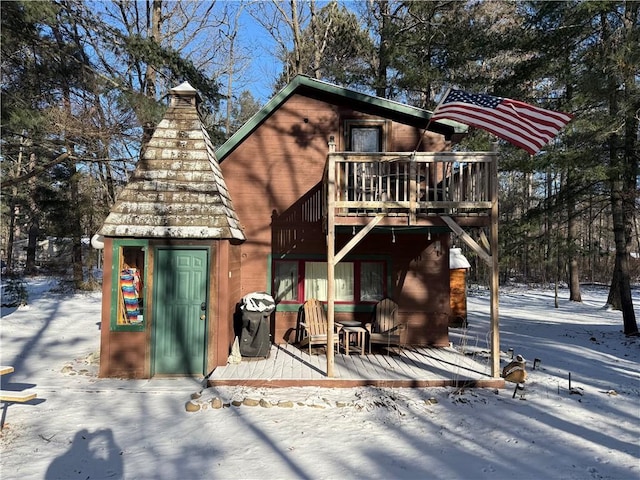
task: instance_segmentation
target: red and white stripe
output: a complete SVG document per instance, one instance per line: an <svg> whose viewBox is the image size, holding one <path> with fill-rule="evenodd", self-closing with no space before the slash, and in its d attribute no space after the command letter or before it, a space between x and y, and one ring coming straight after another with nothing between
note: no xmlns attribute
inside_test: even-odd
<svg viewBox="0 0 640 480"><path fill-rule="evenodd" d="M511 99L501 99L495 108L480 105L463 101L455 101L449 102L445 100L436 110L430 120L435 121L443 119L450 119L486 130L503 139L525 150L532 155L538 152L545 144L549 143L568 122L572 119L574 115L544 109Z"/></svg>

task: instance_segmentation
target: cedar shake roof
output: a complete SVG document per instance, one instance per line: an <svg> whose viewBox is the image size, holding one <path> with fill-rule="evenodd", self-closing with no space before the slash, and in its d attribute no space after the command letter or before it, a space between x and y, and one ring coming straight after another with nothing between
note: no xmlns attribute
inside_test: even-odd
<svg viewBox="0 0 640 480"><path fill-rule="evenodd" d="M468 126L451 120L440 120L436 122L431 122L432 112L391 100L362 93L303 75L298 75L268 102L221 146L216 151L217 158L221 162L274 112L287 100L295 94L299 94L337 104L347 104L360 111L381 116L401 123L414 126L418 128L425 128L449 138L454 134L462 134L468 132Z"/></svg>
<svg viewBox="0 0 640 480"><path fill-rule="evenodd" d="M182 239L245 239L217 160L211 140L201 120L197 107L199 99L197 92L187 81L170 90L170 105L163 119L156 128L127 184L118 197L98 234L109 237L167 238Z"/></svg>

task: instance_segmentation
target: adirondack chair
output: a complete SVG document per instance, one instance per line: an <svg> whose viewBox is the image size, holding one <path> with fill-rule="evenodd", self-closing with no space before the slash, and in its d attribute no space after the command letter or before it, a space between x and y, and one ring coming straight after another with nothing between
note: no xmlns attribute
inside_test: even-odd
<svg viewBox="0 0 640 480"><path fill-rule="evenodd" d="M398 304L387 297L376 304L373 321L364 325L368 332L369 344L369 352L371 354L372 344L378 344L388 346L401 346L401 331L405 328L404 324L398 322L397 316Z"/></svg>
<svg viewBox="0 0 640 480"><path fill-rule="evenodd" d="M311 347L314 345L327 345L328 341L328 323L327 316L322 303L316 299L309 299L304 304L303 308L304 316L303 321L299 323L302 328L302 337L300 343L300 347L308 346L309 354L311 356ZM342 326L338 323L335 324L334 340L337 352L339 346L339 332Z"/></svg>

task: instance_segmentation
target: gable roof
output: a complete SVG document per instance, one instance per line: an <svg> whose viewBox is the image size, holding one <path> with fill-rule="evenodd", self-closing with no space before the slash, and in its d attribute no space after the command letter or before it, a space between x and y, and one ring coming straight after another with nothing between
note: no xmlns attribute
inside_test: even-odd
<svg viewBox="0 0 640 480"><path fill-rule="evenodd" d="M297 75L294 79L269 101L221 146L215 152L220 162L240 144L291 96L297 93L331 102L342 103L347 102L356 109L369 113L376 114L398 122L423 128L429 125L429 130L448 136L457 133L466 133L469 126L457 122L446 120L430 123L432 112L383 98L361 93L350 89L322 81L303 75Z"/></svg>
<svg viewBox="0 0 640 480"><path fill-rule="evenodd" d="M180 239L245 239L236 213L233 206L209 136L202 122L197 108L198 94L190 84L184 83L170 90L171 103L161 122L157 126L128 182L118 197L98 234L110 237L169 238Z"/></svg>

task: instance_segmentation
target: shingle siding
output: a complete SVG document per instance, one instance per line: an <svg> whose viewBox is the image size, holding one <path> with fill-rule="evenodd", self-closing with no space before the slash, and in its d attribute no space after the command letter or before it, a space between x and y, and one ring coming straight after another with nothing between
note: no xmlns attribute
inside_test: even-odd
<svg viewBox="0 0 640 480"><path fill-rule="evenodd" d="M117 200L99 233L103 236L192 239L203 239L208 238L245 240L244 234L231 200L208 134L202 123L194 99L198 93L186 83L172 90L173 95L190 100L172 102L163 119L158 125L144 150L143 156Z"/></svg>

